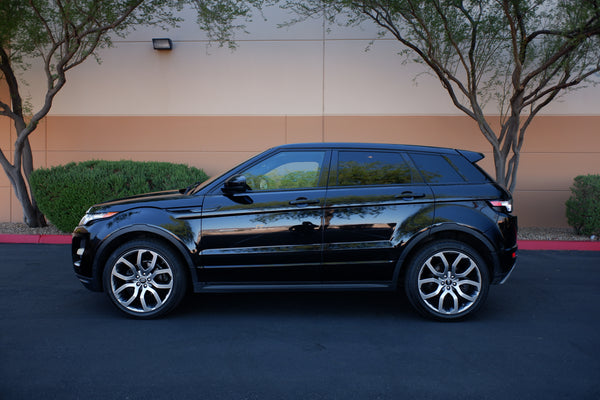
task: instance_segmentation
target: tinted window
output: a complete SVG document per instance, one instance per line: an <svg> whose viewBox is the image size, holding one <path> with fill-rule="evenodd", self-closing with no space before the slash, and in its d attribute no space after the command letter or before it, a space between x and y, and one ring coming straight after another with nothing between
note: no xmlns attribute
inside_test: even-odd
<svg viewBox="0 0 600 400"><path fill-rule="evenodd" d="M342 186L365 185L377 185L400 184L411 183L411 172L410 168L400 153L386 152L358 151L341 151L338 156L337 177L337 185Z"/></svg>
<svg viewBox="0 0 600 400"><path fill-rule="evenodd" d="M447 157L453 165L465 179L469 182L477 183L481 183L489 181L489 178L475 165L470 162L464 157L460 155L451 155Z"/></svg>
<svg viewBox="0 0 600 400"><path fill-rule="evenodd" d="M325 151L290 151L288 152L280 152L258 163L241 173L246 177L247 184L253 191L264 190L274 190L317 187L322 169Z"/></svg>
<svg viewBox="0 0 600 400"><path fill-rule="evenodd" d="M447 158L441 155L427 154L419 154L415 153L410 155L427 183L436 183L440 184L451 183L463 183L466 181L457 171Z"/></svg>

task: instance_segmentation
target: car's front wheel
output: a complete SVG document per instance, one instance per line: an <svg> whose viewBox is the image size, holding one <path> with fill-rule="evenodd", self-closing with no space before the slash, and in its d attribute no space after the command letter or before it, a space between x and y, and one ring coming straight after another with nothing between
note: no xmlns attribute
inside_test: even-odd
<svg viewBox="0 0 600 400"><path fill-rule="evenodd" d="M128 315L137 318L145 319L159 317L173 310L180 302L185 295L187 278L178 256L168 247L157 241L147 240L136 240L124 244L115 250L109 258L103 273L103 284L109 298L116 307Z"/></svg>
<svg viewBox="0 0 600 400"><path fill-rule="evenodd" d="M440 320L454 320L463 318L477 311L485 301L489 288L489 274L487 265L481 256L471 247L458 241L446 240L429 244L419 251L409 264L405 281L405 290L411 304L423 315Z"/></svg>

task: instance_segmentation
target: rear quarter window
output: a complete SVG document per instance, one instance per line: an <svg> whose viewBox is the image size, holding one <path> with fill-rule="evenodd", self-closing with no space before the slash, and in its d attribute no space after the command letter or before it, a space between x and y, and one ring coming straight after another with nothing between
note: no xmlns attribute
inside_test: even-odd
<svg viewBox="0 0 600 400"><path fill-rule="evenodd" d="M485 175L476 167L463 157L459 155L451 155L429 154L414 153L410 155L418 169L422 175L425 182L432 184L458 184L468 182L474 183L479 182L479 183L487 181Z"/></svg>
<svg viewBox="0 0 600 400"><path fill-rule="evenodd" d="M473 183L481 183L490 182L491 180L488 175L484 172L476 165L471 162L461 155L450 155L446 157L449 161L456 169L468 182Z"/></svg>

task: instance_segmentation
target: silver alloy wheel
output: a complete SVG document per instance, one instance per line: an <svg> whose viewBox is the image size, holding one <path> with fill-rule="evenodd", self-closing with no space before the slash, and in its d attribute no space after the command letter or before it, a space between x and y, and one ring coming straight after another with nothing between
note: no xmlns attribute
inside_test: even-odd
<svg viewBox="0 0 600 400"><path fill-rule="evenodd" d="M420 297L428 307L441 314L450 315L463 313L474 305L482 291L482 278L480 270L476 262L466 254L455 250L446 250L433 255L424 262L418 273L418 289Z"/></svg>
<svg viewBox="0 0 600 400"><path fill-rule="evenodd" d="M136 248L122 255L113 265L110 276L111 290L116 300L127 310L138 313L150 312L159 309L170 296L173 290L173 271L168 262L157 252L147 249Z"/></svg>

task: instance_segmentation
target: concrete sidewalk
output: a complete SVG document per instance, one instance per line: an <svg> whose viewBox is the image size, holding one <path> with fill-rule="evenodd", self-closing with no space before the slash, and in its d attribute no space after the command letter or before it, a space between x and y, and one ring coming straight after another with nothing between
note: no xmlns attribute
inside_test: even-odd
<svg viewBox="0 0 600 400"><path fill-rule="evenodd" d="M566 251L570 250L577 251L600 251L600 241L549 241L527 240L518 240L519 250L553 250ZM71 235L30 235L8 234L0 234L0 243L27 244L71 244Z"/></svg>

